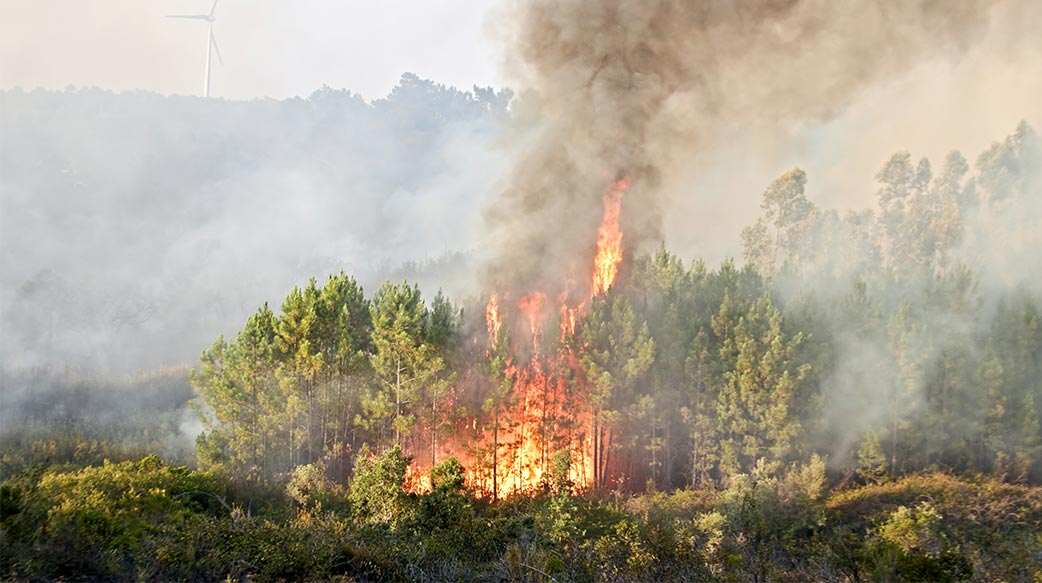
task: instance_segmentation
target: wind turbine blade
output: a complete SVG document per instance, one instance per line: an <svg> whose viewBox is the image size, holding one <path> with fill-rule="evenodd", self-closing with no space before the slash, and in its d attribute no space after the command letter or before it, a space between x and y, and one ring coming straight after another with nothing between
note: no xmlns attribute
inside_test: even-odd
<svg viewBox="0 0 1042 583"><path fill-rule="evenodd" d="M214 14L217 4L219 0L214 0L214 2L208 15L208 16L212 18Z"/></svg>
<svg viewBox="0 0 1042 583"><path fill-rule="evenodd" d="M215 37L211 31L210 38L211 42L220 64L223 65L223 60L217 45Z"/></svg>
<svg viewBox="0 0 1042 583"><path fill-rule="evenodd" d="M208 20L210 16L206 15L167 15L168 18L193 19L200 20Z"/></svg>

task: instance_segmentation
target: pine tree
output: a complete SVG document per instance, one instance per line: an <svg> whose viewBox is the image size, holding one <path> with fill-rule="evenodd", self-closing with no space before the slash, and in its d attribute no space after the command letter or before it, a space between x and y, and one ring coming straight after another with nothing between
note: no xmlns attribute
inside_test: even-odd
<svg viewBox="0 0 1042 583"><path fill-rule="evenodd" d="M733 357L733 365L725 374L725 383L717 400L718 416L721 426L724 469L729 473L750 467L757 459L764 458L777 461L787 461L795 445L795 438L800 432L800 423L792 411L810 366L796 363L797 348L803 340L800 333L788 339L781 328L781 313L766 296L755 303L738 321L725 341L723 350L729 359Z"/></svg>
<svg viewBox="0 0 1042 583"><path fill-rule="evenodd" d="M258 478L269 478L276 471L284 469L277 461L277 443L271 439L271 418L280 410L278 391L274 376L275 362L275 317L266 304L249 318L243 329L230 344L219 338L210 349L203 353L201 370L192 374L192 382L202 401L212 415L203 415L207 431L200 436L200 460L204 467L222 467L237 474Z"/></svg>
<svg viewBox="0 0 1042 583"><path fill-rule="evenodd" d="M424 405L424 420L430 436L431 466L437 465L438 440L452 429L451 409L446 405L455 377L451 365L456 358L460 342L459 331L463 322L463 309L456 309L439 289L432 303L431 308L426 315L426 340L443 361L443 368L435 374L435 378L425 383L422 398Z"/></svg>
<svg viewBox="0 0 1042 583"><path fill-rule="evenodd" d="M591 427L594 468L594 488L604 490L610 483L617 424L619 415L627 403L632 401L636 386L651 365L654 357L655 344L649 333L646 323L638 322L631 303L626 296L610 291L604 295L593 299L589 312L584 320L579 334L581 366L592 387L591 400L593 415Z"/></svg>
<svg viewBox="0 0 1042 583"><path fill-rule="evenodd" d="M424 389L437 380L437 375L444 369L445 364L436 347L428 341L427 315L419 288L405 283L398 285L389 282L384 284L376 294L371 307L374 352L370 360L378 383L363 401L363 408L368 414L367 422L376 426L383 433L390 430L396 444L403 445L405 437L411 435L416 423Z"/></svg>
<svg viewBox="0 0 1042 583"><path fill-rule="evenodd" d="M324 367L324 356L319 349L318 333L319 321L318 308L319 290L313 277L303 289L295 287L283 302L276 327L276 348L280 364L277 373L285 401L286 426L289 430L290 466L308 464L322 456L322 448L319 440L320 432L317 426L319 373Z"/></svg>

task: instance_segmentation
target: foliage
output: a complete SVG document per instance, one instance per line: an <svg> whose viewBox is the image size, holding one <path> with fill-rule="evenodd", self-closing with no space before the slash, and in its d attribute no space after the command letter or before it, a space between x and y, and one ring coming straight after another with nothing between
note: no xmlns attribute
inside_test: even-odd
<svg viewBox="0 0 1042 583"><path fill-rule="evenodd" d="M412 499L404 489L407 469L411 460L404 455L400 446L396 445L379 456L372 456L368 450L363 448L356 462L354 476L350 485L350 497L353 511L371 522L382 523L394 526L399 524L409 517L413 509Z"/></svg>
<svg viewBox="0 0 1042 583"><path fill-rule="evenodd" d="M450 459L438 466L433 491L411 496L401 489L408 460L395 448L358 464L362 478L353 480L354 492L328 491L329 504L300 505L298 501L221 477L165 464L155 457L72 470L33 469L0 484L0 521L5 543L0 550L0 569L5 579L214 580L247 578L262 581L313 579L334 580L514 580L572 582L670 580L728 581L921 580L1029 580L1042 572L1042 488L1006 484L989 477L959 478L946 474L925 474L826 494L824 461L782 466L761 462L722 491L653 492L618 502L557 493L550 496L514 497L493 503L476 499L460 483L466 469Z"/></svg>
<svg viewBox="0 0 1042 583"><path fill-rule="evenodd" d="M159 529L189 525L196 514L227 514L230 508L222 496L219 482L213 476L192 472L185 467L166 466L154 455L135 462L109 463L66 472L33 471L2 486L5 511L2 518L6 542L12 553L5 557L4 571L15 573L22 569L52 577L120 578L128 573L147 572L151 567L146 560L151 539Z"/></svg>

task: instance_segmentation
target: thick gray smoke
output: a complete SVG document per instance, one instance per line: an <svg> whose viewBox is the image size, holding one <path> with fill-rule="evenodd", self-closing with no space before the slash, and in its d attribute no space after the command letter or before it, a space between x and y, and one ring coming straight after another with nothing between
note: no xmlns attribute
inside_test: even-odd
<svg viewBox="0 0 1042 583"><path fill-rule="evenodd" d="M551 287L564 278L586 277L603 196L622 173L633 181L623 201L624 245L630 253L662 238L662 214L676 181L688 178L683 169L721 128L750 126L781 127L837 114L863 91L928 59L957 58L981 38L996 0L879 0L853 3L812 0L673 1L667 0L521 0L506 15L516 51L512 69L522 91L516 110L519 127L516 137L525 147L503 196L486 213L493 244L486 282L496 287Z"/></svg>

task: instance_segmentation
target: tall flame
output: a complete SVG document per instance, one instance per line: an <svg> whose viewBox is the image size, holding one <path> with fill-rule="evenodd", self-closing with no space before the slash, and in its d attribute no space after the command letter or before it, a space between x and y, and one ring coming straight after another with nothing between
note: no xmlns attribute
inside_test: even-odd
<svg viewBox="0 0 1042 583"><path fill-rule="evenodd" d="M622 197L630 182L624 178L615 183L604 198L603 221L597 232L596 251L589 294L579 293L574 281L569 278L562 282L560 292L554 297L540 291L533 291L512 302L507 294L491 293L486 308L489 352L517 346L499 346L504 324L516 321L526 326L531 336L531 352L521 360L516 353L499 361L501 380L509 383L509 395L499 394L489 401L486 417L458 420L457 435L439 439L439 452L459 456L469 468L467 480L476 490L498 497L536 489L549 470L551 460L557 452L568 451L571 456L570 480L579 490L592 487L594 479L593 415L589 394L591 387L580 365L582 347L573 340L580 331L590 298L606 292L615 282L622 259L622 233L619 226ZM555 312L560 316L560 343L556 346L540 347L547 318ZM427 468L417 467L409 476L414 489L427 491L431 486ZM555 301L558 307L555 311L549 304Z"/></svg>
<svg viewBox="0 0 1042 583"><path fill-rule="evenodd" d="M545 294L538 292L534 292L523 297L517 302L517 306L523 314L527 317L532 338L533 346L533 354L539 354L539 337L541 330L543 315L543 308L546 298Z"/></svg>
<svg viewBox="0 0 1042 583"><path fill-rule="evenodd" d="M503 324L499 311L498 299L498 294L493 292L486 307L486 319L490 342L493 350L497 348L498 337Z"/></svg>
<svg viewBox="0 0 1042 583"><path fill-rule="evenodd" d="M629 184L628 178L623 178L616 182L609 194L604 197L604 210L602 223L598 230L597 249L594 263L592 295L597 295L605 292L612 286L618 273L618 268L623 258L622 245L622 233L619 227L622 197Z"/></svg>
<svg viewBox="0 0 1042 583"><path fill-rule="evenodd" d="M568 292L564 291L558 297L559 309L561 321L560 326L561 334L560 339L562 343L575 334L576 330L576 325L581 315L585 309L585 300L576 306L568 304Z"/></svg>

